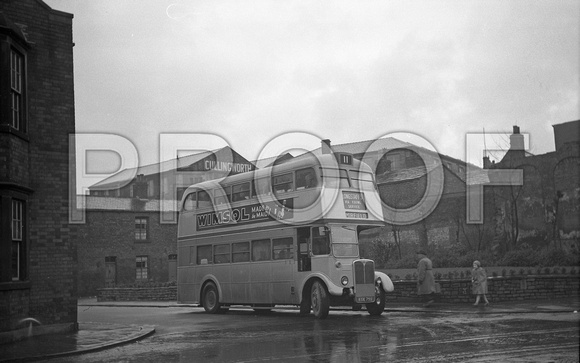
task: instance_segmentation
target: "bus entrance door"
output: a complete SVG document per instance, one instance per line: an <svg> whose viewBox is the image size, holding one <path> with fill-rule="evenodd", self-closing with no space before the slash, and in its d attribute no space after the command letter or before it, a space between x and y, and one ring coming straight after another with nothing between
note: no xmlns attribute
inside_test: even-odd
<svg viewBox="0 0 580 363"><path fill-rule="evenodd" d="M311 259L310 255L309 246L310 228L306 227L304 228L298 228L298 236L297 240L298 242L298 272L307 271L311 271Z"/></svg>

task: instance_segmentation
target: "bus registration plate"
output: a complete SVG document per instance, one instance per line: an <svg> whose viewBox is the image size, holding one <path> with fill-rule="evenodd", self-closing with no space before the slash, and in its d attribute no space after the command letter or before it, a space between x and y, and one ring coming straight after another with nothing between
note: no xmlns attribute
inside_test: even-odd
<svg viewBox="0 0 580 363"><path fill-rule="evenodd" d="M356 297L355 300L358 303L371 303L375 301L375 297L373 296L368 296L364 297Z"/></svg>

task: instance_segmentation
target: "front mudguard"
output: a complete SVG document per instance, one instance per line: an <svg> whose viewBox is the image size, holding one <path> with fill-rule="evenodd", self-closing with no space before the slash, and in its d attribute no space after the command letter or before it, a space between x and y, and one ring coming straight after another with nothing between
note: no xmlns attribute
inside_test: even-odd
<svg viewBox="0 0 580 363"><path fill-rule="evenodd" d="M394 290L394 285L389 277L384 273L377 271L375 271L375 282L378 283L380 279L380 284L382 288L385 292L393 292Z"/></svg>

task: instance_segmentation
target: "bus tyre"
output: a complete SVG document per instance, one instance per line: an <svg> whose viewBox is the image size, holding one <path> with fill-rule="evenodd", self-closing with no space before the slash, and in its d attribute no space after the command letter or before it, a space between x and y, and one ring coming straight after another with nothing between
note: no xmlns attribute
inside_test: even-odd
<svg viewBox="0 0 580 363"><path fill-rule="evenodd" d="M203 306L206 312L213 314L218 313L223 311L220 307L218 290L216 286L213 282L209 282L203 289Z"/></svg>
<svg viewBox="0 0 580 363"><path fill-rule="evenodd" d="M316 319L323 319L328 316L330 303L328 293L324 284L319 281L314 281L311 290L311 304L313 313Z"/></svg>
<svg viewBox="0 0 580 363"><path fill-rule="evenodd" d="M383 289L379 287L377 287L378 291L375 302L366 304L366 308L368 312L371 316L378 316L382 314L384 310L385 306L385 293Z"/></svg>

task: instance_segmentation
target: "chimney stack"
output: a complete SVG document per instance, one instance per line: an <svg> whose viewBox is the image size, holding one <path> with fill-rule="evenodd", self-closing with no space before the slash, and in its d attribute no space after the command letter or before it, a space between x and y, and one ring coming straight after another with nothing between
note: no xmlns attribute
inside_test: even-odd
<svg viewBox="0 0 580 363"><path fill-rule="evenodd" d="M519 150L523 151L525 150L524 143L524 136L520 134L520 128L517 126L513 126L513 133L510 137L510 150Z"/></svg>
<svg viewBox="0 0 580 363"><path fill-rule="evenodd" d="M328 139L325 139L321 141L321 148L322 154L332 154L331 143L332 142Z"/></svg>
<svg viewBox="0 0 580 363"><path fill-rule="evenodd" d="M489 156L484 156L483 159L483 168L485 169L489 169L491 165L491 162Z"/></svg>
<svg viewBox="0 0 580 363"><path fill-rule="evenodd" d="M142 199L147 199L148 195L147 194L148 189L147 182L145 178L144 174L139 174L137 176L133 186L133 195L135 198Z"/></svg>

